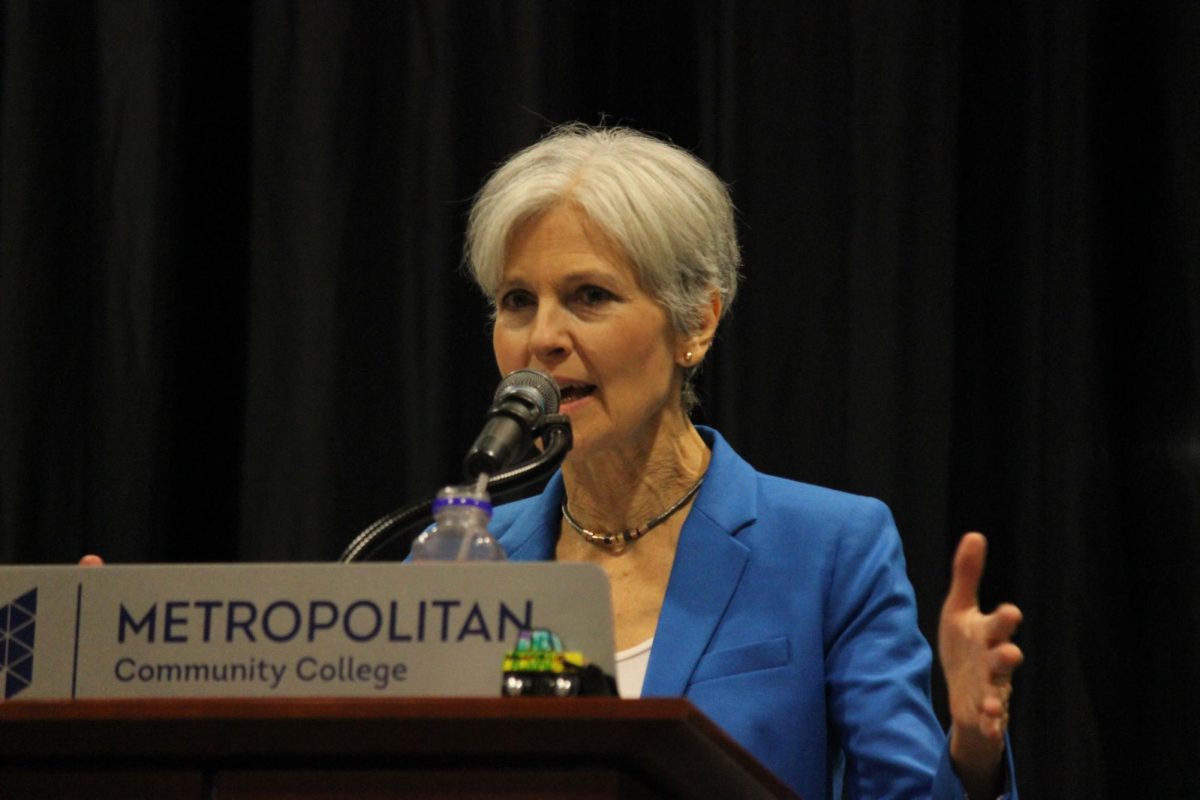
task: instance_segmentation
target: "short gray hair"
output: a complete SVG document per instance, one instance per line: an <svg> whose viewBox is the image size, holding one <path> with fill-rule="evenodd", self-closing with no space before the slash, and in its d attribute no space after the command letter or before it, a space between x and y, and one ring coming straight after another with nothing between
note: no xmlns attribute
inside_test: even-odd
<svg viewBox="0 0 1200 800"><path fill-rule="evenodd" d="M476 197L469 216L464 253L465 262L478 285L492 302L502 279L507 248L514 233L523 223L565 201L579 207L630 259L644 288L666 309L677 329L685 334L696 330L714 288L722 299L722 314L730 307L736 292L741 262L731 198L726 185L696 156L673 144L632 129L572 123L554 128L544 138L511 157L490 176ZM689 409L695 402L690 369L686 371L684 406Z"/></svg>

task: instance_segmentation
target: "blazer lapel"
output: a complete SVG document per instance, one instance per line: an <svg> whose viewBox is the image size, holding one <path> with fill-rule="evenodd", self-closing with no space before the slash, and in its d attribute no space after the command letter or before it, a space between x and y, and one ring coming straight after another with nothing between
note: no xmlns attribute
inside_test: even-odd
<svg viewBox="0 0 1200 800"><path fill-rule="evenodd" d="M560 508L564 491L561 472L556 472L541 493L528 501L516 519L497 538L511 560L523 561L540 560L553 560L559 530Z"/></svg>
<svg viewBox="0 0 1200 800"><path fill-rule="evenodd" d="M643 689L642 696L679 696L683 694L689 679L718 626L743 575L750 551L734 537L735 533L755 519L757 480L753 469L737 455L715 431L700 427L701 434L709 441L713 454L705 481L682 531L657 628Z"/></svg>

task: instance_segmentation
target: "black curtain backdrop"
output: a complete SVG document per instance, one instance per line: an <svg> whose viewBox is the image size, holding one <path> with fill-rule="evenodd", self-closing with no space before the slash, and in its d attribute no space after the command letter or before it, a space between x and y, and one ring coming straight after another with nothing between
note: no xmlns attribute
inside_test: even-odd
<svg viewBox="0 0 1200 800"><path fill-rule="evenodd" d="M992 543L984 601L1015 600L1027 614L1012 725L1021 787L1028 798L1200 797L1197 679L1200 673L1200 5L1192 2L841 2L256 2L241 10L186 2L7 2L0 6L0 550L3 563L69 562L92 550L116 561L329 560L372 518L458 479L458 464L496 386L483 301L457 267L467 203L490 168L555 122L608 120L659 132L707 159L734 189L747 265L744 287L702 376L699 420L718 426L759 469L886 499L899 520L927 634L932 638L954 544L963 529L984 529Z"/></svg>

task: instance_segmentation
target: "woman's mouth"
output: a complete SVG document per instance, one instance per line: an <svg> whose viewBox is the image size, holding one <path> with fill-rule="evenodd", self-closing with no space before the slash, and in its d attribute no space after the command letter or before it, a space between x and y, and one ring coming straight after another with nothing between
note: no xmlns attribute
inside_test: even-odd
<svg viewBox="0 0 1200 800"><path fill-rule="evenodd" d="M560 408L575 404L594 393L596 386L589 384L572 384L560 388L561 398Z"/></svg>

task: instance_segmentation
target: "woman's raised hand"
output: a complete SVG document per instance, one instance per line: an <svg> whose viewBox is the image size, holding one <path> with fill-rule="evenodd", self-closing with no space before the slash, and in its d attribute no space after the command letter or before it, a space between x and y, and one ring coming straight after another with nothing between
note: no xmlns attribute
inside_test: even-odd
<svg viewBox="0 0 1200 800"><path fill-rule="evenodd" d="M1022 619L1021 610L1006 602L987 615L979 608L978 591L984 568L987 544L984 535L969 532L962 539L954 557L951 585L941 613L938 637L939 656L948 687L952 725L950 747L951 756L970 797L985 796L994 791L1004 750L1013 672L1024 661L1022 651L1011 640Z"/></svg>

